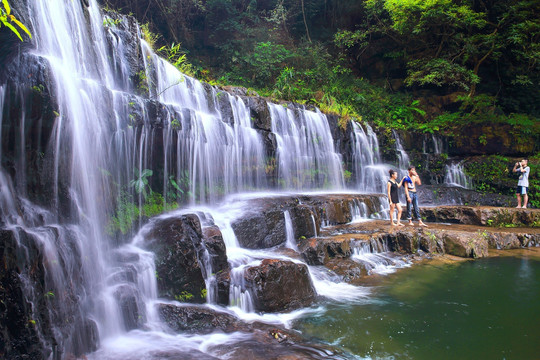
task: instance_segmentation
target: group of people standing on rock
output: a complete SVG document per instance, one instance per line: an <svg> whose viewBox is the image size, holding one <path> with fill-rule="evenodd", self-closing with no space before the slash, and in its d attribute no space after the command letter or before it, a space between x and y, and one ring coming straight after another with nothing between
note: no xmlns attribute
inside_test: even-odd
<svg viewBox="0 0 540 360"><path fill-rule="evenodd" d="M399 199L398 189L404 186L407 203L406 214L409 225L413 225L413 209L420 226L428 227L421 219L419 208L416 185L422 185L421 181L416 171L414 166L409 166L408 171L408 175L404 176L399 182L397 181L398 175L397 171L391 169L389 172L390 177L387 183L387 194L390 205L390 221L392 226L404 226L401 222L402 208ZM529 177L530 169L527 158L515 164L512 171L519 174L518 184L516 189L517 203L517 208L527 208L528 198ZM394 222L394 213L397 208L397 222Z"/></svg>
<svg viewBox="0 0 540 360"><path fill-rule="evenodd" d="M400 182L397 181L398 173L394 170L389 170L390 178L387 183L387 193L390 205L390 220L392 226L404 226L401 222L402 208L399 202L399 198L398 189L404 185L407 202L407 220L409 221L409 225L413 226L413 210L416 218L421 226L427 227L427 225L422 221L419 209L416 185L421 185L421 181L416 171L414 166L409 166L407 175L402 178ZM396 207L397 209L397 223L394 223L393 217Z"/></svg>

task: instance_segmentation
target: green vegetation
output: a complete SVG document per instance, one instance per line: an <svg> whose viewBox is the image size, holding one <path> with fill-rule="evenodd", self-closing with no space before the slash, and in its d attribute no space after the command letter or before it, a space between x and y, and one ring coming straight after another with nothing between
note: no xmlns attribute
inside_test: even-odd
<svg viewBox="0 0 540 360"><path fill-rule="evenodd" d="M17 25L19 29L24 31L30 38L33 38L31 34L24 24L21 23L12 13L11 8L7 0L2 0L2 8L0 5L0 29L3 25L8 28L22 41L24 41L19 31L13 24Z"/></svg>
<svg viewBox="0 0 540 360"><path fill-rule="evenodd" d="M288 0L257 0L249 2L237 0L165 0L151 7L148 1L106 0L105 5L133 15L143 24L141 28L145 40L182 72L213 84L242 86L265 97L318 106L324 112L340 115L340 125L344 128L349 120L370 122L385 139L383 151L392 145L392 128L407 132L447 135L453 147L469 146L493 155L502 141L517 154L530 154L538 151L540 140L540 19L540 2L533 0L460 1L456 0L367 0L355 1L315 0L308 2ZM516 180L507 171L513 160L503 156L489 155L483 160L474 158L465 165L479 191L512 195ZM531 162L530 204L540 207L540 185L535 164ZM168 199L191 196L179 183L180 191L170 182L171 194L163 194ZM445 159L440 157L429 168L439 176L444 176ZM140 92L148 93L146 74L136 74ZM266 173L275 171L275 164L268 162ZM176 130L179 124L173 120L171 124Z"/></svg>
<svg viewBox="0 0 540 360"><path fill-rule="evenodd" d="M533 0L494 0L489 3L451 0L373 0L353 1L315 0L307 3L290 0L259 0L248 2L237 0L165 0L158 6L149 6L148 1L106 0L106 5L132 14L146 24L142 28L145 40L154 47L160 41L171 45L160 47L160 52L184 73L214 84L244 86L264 96L318 106L322 111L342 115L342 126L351 119L372 122L380 128L391 128L461 137L468 126L493 123L508 126L517 140L540 136L540 95L537 89L540 79L540 4ZM478 144L485 147L494 141L489 137L478 135ZM162 36L151 34L150 27Z"/></svg>
<svg viewBox="0 0 540 360"><path fill-rule="evenodd" d="M178 207L178 202L186 200L183 189L179 187L177 182L172 175L169 178L169 184L166 199L161 193L153 191L149 182L149 178L153 175L153 171L149 169L140 170L134 169L134 178L130 181L128 186L120 188L117 183L118 194L115 208L109 219L106 230L111 236L119 232L123 234L130 233L135 223L141 219L147 219L165 212L173 210ZM110 174L105 173L104 176L110 176ZM186 185L185 180L181 184ZM132 188L136 192L130 191Z"/></svg>
<svg viewBox="0 0 540 360"><path fill-rule="evenodd" d="M174 296L175 300L179 301L180 302L186 302L193 298L194 296L194 295L186 291L182 291L182 293Z"/></svg>

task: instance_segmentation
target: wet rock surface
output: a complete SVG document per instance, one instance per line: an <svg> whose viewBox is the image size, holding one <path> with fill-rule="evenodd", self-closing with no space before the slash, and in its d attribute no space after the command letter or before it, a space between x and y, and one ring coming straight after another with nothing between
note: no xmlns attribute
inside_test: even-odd
<svg viewBox="0 0 540 360"><path fill-rule="evenodd" d="M427 221L434 222L466 224L484 226L512 226L529 227L540 223L540 210L534 209L518 209L510 207L500 208L502 207L493 207L479 206L475 207L469 206L438 206L436 207L426 207L421 209L421 214Z"/></svg>
<svg viewBox="0 0 540 360"><path fill-rule="evenodd" d="M299 245L299 250L307 264L312 265L324 265L331 259L342 259L350 257L351 253L350 240L341 238L331 238L333 237L325 238L320 237L318 238L313 238L302 240Z"/></svg>
<svg viewBox="0 0 540 360"><path fill-rule="evenodd" d="M209 352L217 359L236 359L240 360L249 359L301 359L305 360L312 359L346 359L338 349L329 346L311 343L294 330L289 330L279 326L256 322L248 323L229 313L222 312L203 306L194 305L184 306L172 304L159 304L158 311L161 319L166 322L173 332L208 334L217 332L234 333L235 341L215 347L210 346ZM175 352L170 354L172 359L191 359L191 357L180 358L181 354ZM215 359L211 355L203 354L199 359ZM199 356L197 352L191 354ZM168 354L163 351L162 355Z"/></svg>
<svg viewBox="0 0 540 360"><path fill-rule="evenodd" d="M316 295L308 270L305 264L295 263L291 261L287 261L271 259L266 259L258 266L254 266L247 269L245 274L247 285L253 293L256 310L264 312L278 312L289 311L310 305L314 302Z"/></svg>
<svg viewBox="0 0 540 360"><path fill-rule="evenodd" d="M241 246L252 249L268 248L282 244L286 241L286 233L284 212L289 210L293 229L296 240L313 237L319 233L322 223L329 224L344 224L353 220L353 211L359 208L360 204L365 204L365 212L363 216L368 217L381 211L381 205L385 200L384 195L372 194L329 194L327 195L307 195L277 196L253 200L249 200L250 212L245 214L240 218L233 221L232 227Z"/></svg>
<svg viewBox="0 0 540 360"><path fill-rule="evenodd" d="M376 241L385 243L390 251L407 254L414 253L420 250L429 253L438 253L472 258L489 256L488 249L513 249L540 245L540 228L504 228L472 225L428 223L428 227L411 226L395 227L391 226L388 220L376 220L362 223L350 224L326 229L327 235L340 233L334 237L342 241Z"/></svg>
<svg viewBox="0 0 540 360"><path fill-rule="evenodd" d="M219 312L203 306L180 306L169 304L160 304L158 308L158 312L161 319L175 332L202 333L211 333L218 330L228 333L241 330L242 329L247 330L247 325L235 316L224 312Z"/></svg>
<svg viewBox="0 0 540 360"><path fill-rule="evenodd" d="M159 296L171 299L201 303L206 300L202 295L205 285L201 261L204 249L202 243L203 235L198 217L192 214L177 217L157 220L152 226L151 230L145 237L145 246L151 251L155 253L156 272Z"/></svg>

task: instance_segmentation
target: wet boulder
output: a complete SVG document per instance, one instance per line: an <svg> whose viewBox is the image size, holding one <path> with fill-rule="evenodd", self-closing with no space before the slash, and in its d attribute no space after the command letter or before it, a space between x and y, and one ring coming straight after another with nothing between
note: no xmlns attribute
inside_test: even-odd
<svg viewBox="0 0 540 360"><path fill-rule="evenodd" d="M328 238L313 238L301 240L299 244L299 250L306 262L310 265L323 265L332 259L338 258L342 259L350 257L352 252L349 240L338 237L330 237Z"/></svg>
<svg viewBox="0 0 540 360"><path fill-rule="evenodd" d="M459 257L472 258L484 257L488 256L488 239L489 235L486 233L480 233L472 234L463 232L451 231L443 231L440 235L444 242L444 249L446 254L454 255Z"/></svg>
<svg viewBox="0 0 540 360"><path fill-rule="evenodd" d="M320 220L317 222L318 218L315 213L310 206L300 204L291 208L290 213L295 239L310 238L316 236L319 231L320 227Z"/></svg>
<svg viewBox="0 0 540 360"><path fill-rule="evenodd" d="M245 97L244 100L249 109L250 109L251 117L253 120L253 125L255 129L271 132L272 118L269 110L268 105L265 99L260 97Z"/></svg>
<svg viewBox="0 0 540 360"><path fill-rule="evenodd" d="M254 296L255 306L256 310L264 312L278 312L289 311L311 305L315 299L316 293L314 288L306 265L282 260L266 259L258 266L249 267L245 273L246 281Z"/></svg>
<svg viewBox="0 0 540 360"><path fill-rule="evenodd" d="M209 253L212 267L213 271L217 272L230 269L229 268L226 252L226 248L221 231L217 226L214 225L203 228L203 235L204 243Z"/></svg>
<svg viewBox="0 0 540 360"><path fill-rule="evenodd" d="M388 245L389 250L392 251L402 253L414 253L418 248L418 239L413 232L405 231L392 231L385 234L379 234L382 238Z"/></svg>
<svg viewBox="0 0 540 360"><path fill-rule="evenodd" d="M273 247L281 244L286 241L285 221L283 210L278 205L264 211L257 211L246 215L242 218L237 220L232 223L232 227L240 245L245 248L254 249L261 249Z"/></svg>
<svg viewBox="0 0 540 360"><path fill-rule="evenodd" d="M118 306L122 314L126 330L130 330L140 328L145 321L146 316L145 307L141 299L137 288L131 284L124 284L119 286L115 289L114 296Z"/></svg>
<svg viewBox="0 0 540 360"><path fill-rule="evenodd" d="M181 301L200 303L205 301L204 293L205 285L201 261L204 249L202 242L203 236L199 219L195 214L190 214L156 220L149 231L145 236L145 247L155 254L156 273L158 289L158 296Z"/></svg>
<svg viewBox="0 0 540 360"><path fill-rule="evenodd" d="M161 319L175 332L184 332L201 334L202 333L211 333L218 330L228 333L241 330L246 330L246 324L242 323L238 318L233 315L227 313L221 312L202 306L179 306L171 304L160 304L158 307L158 312Z"/></svg>
<svg viewBox="0 0 540 360"><path fill-rule="evenodd" d="M343 281L354 284L361 280L361 279L369 274L365 264L360 263L350 259L330 259L325 265L328 269L332 271L341 277Z"/></svg>
<svg viewBox="0 0 540 360"><path fill-rule="evenodd" d="M203 228L204 244L209 253L212 270L216 275L217 291L217 303L223 305L228 305L229 298L230 278L230 269L226 253L226 248L221 231L217 226L212 225Z"/></svg>

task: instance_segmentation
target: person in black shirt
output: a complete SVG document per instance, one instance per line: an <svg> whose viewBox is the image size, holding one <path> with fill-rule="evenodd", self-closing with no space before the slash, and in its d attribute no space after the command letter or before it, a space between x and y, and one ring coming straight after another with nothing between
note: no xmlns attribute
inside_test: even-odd
<svg viewBox="0 0 540 360"><path fill-rule="evenodd" d="M390 178L387 183L387 192L390 205L390 220L392 226L405 226L400 222L402 213L402 208L399 202L398 190L403 184L403 178L398 184L397 179L397 172L394 170L389 170ZM397 217L397 223L394 223L393 219L394 211L397 207L398 212Z"/></svg>

